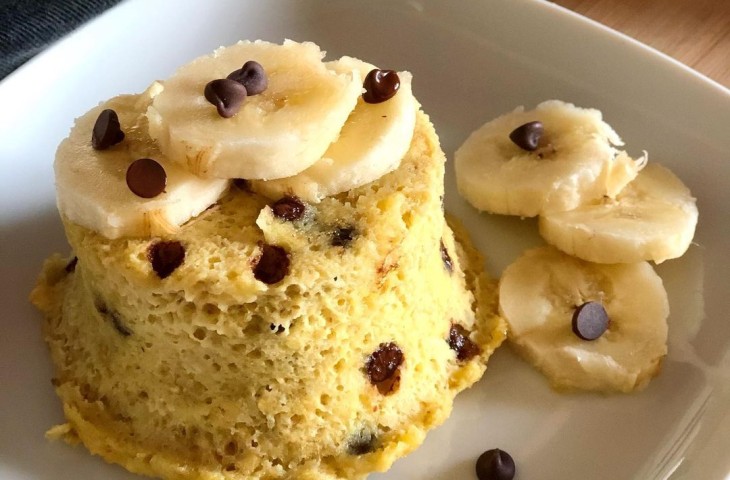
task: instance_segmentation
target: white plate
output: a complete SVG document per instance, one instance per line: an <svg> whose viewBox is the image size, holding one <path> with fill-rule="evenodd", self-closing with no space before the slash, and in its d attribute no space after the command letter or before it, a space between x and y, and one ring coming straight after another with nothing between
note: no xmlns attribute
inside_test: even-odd
<svg viewBox="0 0 730 480"><path fill-rule="evenodd" d="M43 431L63 418L50 384L51 367L40 333L40 317L25 300L45 256L67 249L54 204L52 162L55 146L66 135L73 118L103 99L119 93L141 91L151 80L169 75L175 67L218 46L244 38L313 40L335 56L350 54L384 66L413 71L415 92L435 123L448 156L481 123L520 104L533 105L544 99L558 98L601 109L626 142L630 152L650 151L650 160L668 164L698 196L700 222L695 244L684 258L658 266L671 297L670 352L662 373L642 394L613 396L555 394L539 375L503 348L495 355L482 382L458 398L452 419L429 435L423 447L375 479L472 479L474 461L483 450L499 446L516 458L519 479L721 479L730 475L730 343L728 277L730 270L730 92L673 61L629 39L546 2L521 0L399 1L157 1L131 0L113 9L42 54L0 84L1 238L2 325L0 340L0 479L129 479L138 478L79 449L43 440ZM479 215L459 199L448 177L447 207L465 220L495 275L527 246L539 243L533 222Z"/></svg>

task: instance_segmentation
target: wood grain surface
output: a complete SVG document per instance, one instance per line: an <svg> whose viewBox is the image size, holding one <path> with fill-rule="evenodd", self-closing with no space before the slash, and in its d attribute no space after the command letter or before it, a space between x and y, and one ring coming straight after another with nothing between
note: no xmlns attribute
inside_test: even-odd
<svg viewBox="0 0 730 480"><path fill-rule="evenodd" d="M730 0L554 0L558 4L630 36L667 54L723 85L730 88Z"/></svg>

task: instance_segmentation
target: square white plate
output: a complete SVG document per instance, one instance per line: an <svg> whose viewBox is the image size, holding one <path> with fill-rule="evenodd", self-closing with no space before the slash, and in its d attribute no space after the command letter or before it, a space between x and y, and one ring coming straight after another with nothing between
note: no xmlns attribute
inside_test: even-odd
<svg viewBox="0 0 730 480"><path fill-rule="evenodd" d="M138 478L85 453L83 449L45 441L43 431L63 418L50 384L51 365L40 335L40 318L26 300L44 258L53 251L68 251L55 209L52 164L55 147L67 133L73 119L106 97L143 90L153 79L166 77L187 60L239 39L312 40L328 51L331 59L347 53L386 67L413 71L415 92L434 122L448 158L469 133L484 122L521 104L532 106L545 99L557 98L600 109L626 142L629 154L649 150L650 159L670 166L696 194L701 215L695 244L685 257L657 266L671 298L670 349L662 374L643 392L627 396L563 395L550 391L546 381L504 347L494 356L484 380L458 398L452 418L430 434L422 448L373 479L474 479L474 461L483 450L498 447L511 453L517 462L518 479L717 479L730 477L730 304L730 92L649 48L549 3L535 0L379 1L155 1L129 0L72 34L0 83L0 233L2 320L0 340L0 479L131 479ZM534 222L478 214L457 196L450 171L447 181L447 208L464 220L487 257L489 270L496 275L526 247L540 243Z"/></svg>

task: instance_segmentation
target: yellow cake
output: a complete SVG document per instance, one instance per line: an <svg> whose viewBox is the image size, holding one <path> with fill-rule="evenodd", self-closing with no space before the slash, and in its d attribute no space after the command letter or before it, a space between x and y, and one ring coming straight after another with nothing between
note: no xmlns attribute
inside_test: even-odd
<svg viewBox="0 0 730 480"><path fill-rule="evenodd" d="M490 355L505 337L505 324L497 314L495 284L485 276L482 260L458 225L456 238L443 215L444 156L429 118L419 111L410 147L397 169L366 185L311 203L267 198L251 191L247 182L239 182L215 204L168 235L109 238L62 217L74 259L49 258L30 299L45 315L44 331L56 368L54 384L63 404L66 423L51 430L49 435L84 444L93 453L137 473L171 479L356 479L387 468L422 442L427 431L448 418L455 394L479 380ZM305 209L290 216L291 206Z"/></svg>

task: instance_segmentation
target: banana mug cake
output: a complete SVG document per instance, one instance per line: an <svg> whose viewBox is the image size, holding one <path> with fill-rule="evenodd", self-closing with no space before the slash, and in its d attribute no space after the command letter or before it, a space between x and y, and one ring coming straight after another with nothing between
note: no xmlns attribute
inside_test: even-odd
<svg viewBox="0 0 730 480"><path fill-rule="evenodd" d="M47 260L31 299L45 315L44 332L56 369L54 382L67 422L50 430L49 435L84 444L90 451L133 472L170 479L362 478L372 471L383 471L422 442L427 431L448 418L455 394L479 380L491 353L505 339L506 325L497 314L495 283L484 275L481 258L458 225L449 225L442 210L444 157L431 123L412 95L410 73L384 70L350 57L326 63L317 45L286 41L282 45L244 41L188 63L167 80L153 83L143 94L113 97L81 117L58 149L55 164L58 207L73 254L69 260L56 255Z"/></svg>

